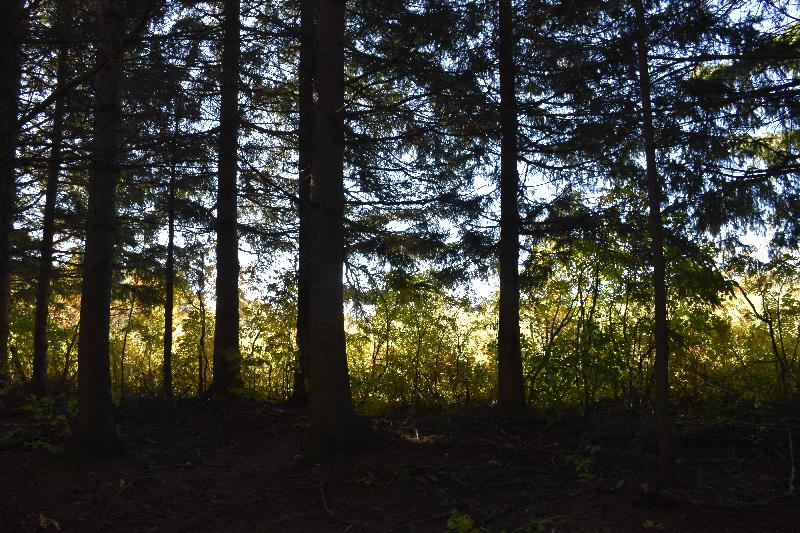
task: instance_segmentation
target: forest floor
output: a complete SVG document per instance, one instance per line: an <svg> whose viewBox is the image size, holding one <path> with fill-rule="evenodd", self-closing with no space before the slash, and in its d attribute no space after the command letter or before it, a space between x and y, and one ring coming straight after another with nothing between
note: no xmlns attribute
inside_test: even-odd
<svg viewBox="0 0 800 533"><path fill-rule="evenodd" d="M684 414L675 416L677 485L656 495L642 489L653 477L657 461L651 418L632 414L617 406L603 406L590 416L533 413L503 414L488 406L461 411L408 411L370 421L386 439L381 449L315 462L303 457L308 419L304 410L242 399L223 401L180 400L171 414L156 401L143 400L115 410L115 417L129 453L120 458L80 467L61 452L65 418L46 405L27 410L0 405L0 531L135 531L140 532L239 531L426 531L494 532L737 531L794 532L800 530L800 489L793 486L800 439L799 414L760 409L699 418Z"/></svg>

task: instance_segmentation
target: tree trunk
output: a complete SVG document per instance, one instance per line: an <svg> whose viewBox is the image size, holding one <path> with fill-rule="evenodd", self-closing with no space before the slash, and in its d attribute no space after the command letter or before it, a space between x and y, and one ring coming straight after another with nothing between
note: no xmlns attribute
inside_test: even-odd
<svg viewBox="0 0 800 533"><path fill-rule="evenodd" d="M121 403L125 398L125 362L127 345L132 323L132 318L135 307L135 286L132 290L130 305L123 337L123 340L121 348L120 361L120 395L119 399Z"/></svg>
<svg viewBox="0 0 800 533"><path fill-rule="evenodd" d="M95 109L92 156L88 187L88 201L81 301L78 351L79 377L79 419L75 437L82 454L89 459L119 453L121 449L121 443L115 429L112 412L109 353L110 310L113 262L113 233L115 218L115 192L118 179L119 132L121 119L120 90L122 71L122 54L120 39L123 33L123 0L97 0L97 64L102 65L95 78Z"/></svg>
<svg viewBox="0 0 800 533"><path fill-rule="evenodd" d="M347 364L343 315L344 204L343 164L344 140L343 108L344 104L344 56L345 0L315 0L318 7L318 22L314 29L314 60L315 80L313 138L309 209L308 299L308 350L310 377L311 435L314 445L321 451L330 452L354 447L358 442L357 420L353 411Z"/></svg>
<svg viewBox="0 0 800 533"><path fill-rule="evenodd" d="M174 173L170 177L168 197L168 232L167 255L165 270L165 296L164 313L165 311L163 358L163 394L167 399L171 399L173 394L172 375L173 314L174 302L174 241L175 219L174 198L175 194Z"/></svg>
<svg viewBox="0 0 800 533"><path fill-rule="evenodd" d="M239 115L238 104L238 92L240 45L240 0L225 0L221 93L217 211L217 241L216 246L217 266L215 329L213 359L214 370L213 393L225 395L242 386L241 375L241 357L239 345L239 297L238 284L239 270L237 228L237 156Z"/></svg>
<svg viewBox="0 0 800 533"><path fill-rule="evenodd" d="M53 245L55 230L55 212L62 155L63 133L67 93L65 92L56 99L53 117L50 153L46 179L45 202L43 217L43 227L36 298L33 352L33 390L35 394L45 395L47 386L48 360L48 315L50 296L50 285L52 266ZM69 47L67 43L67 36L72 30L72 0L63 0L59 5L57 37L64 40L59 48L56 81L59 85L65 82L69 74Z"/></svg>
<svg viewBox="0 0 800 533"><path fill-rule="evenodd" d="M172 349L173 339L174 277L175 279L174 258L175 210L175 194L177 166L177 154L173 143L171 170L168 187L167 209L168 223L167 255L165 269L164 339L163 350L163 376L162 391L165 398L171 400L173 395ZM174 144L179 134L180 114L177 91L176 89L176 98L173 137Z"/></svg>
<svg viewBox="0 0 800 533"><path fill-rule="evenodd" d="M512 0L499 0L499 50L501 157L500 189L501 197L500 244L499 256L500 284L498 346L498 403L500 407L510 409L523 407L525 397L521 355L519 318L520 296L518 264L519 254L519 230L520 222L518 208L519 179L517 169L517 117L515 87L515 74Z"/></svg>
<svg viewBox="0 0 800 533"><path fill-rule="evenodd" d="M68 385L72 351L78 337L79 331L77 323L65 352L64 361L64 366L62 370L60 388L65 391Z"/></svg>
<svg viewBox="0 0 800 533"><path fill-rule="evenodd" d="M207 361L205 340L206 342L206 315L203 291L199 290L197 294L199 299L200 329L200 333L198 343L198 396L204 395L206 391L206 365Z"/></svg>
<svg viewBox="0 0 800 533"><path fill-rule="evenodd" d="M8 349L11 272L11 237L16 200L15 155L17 142L19 101L21 87L20 48L24 11L22 0L5 0L0 8L0 383L9 378L9 354Z"/></svg>
<svg viewBox="0 0 800 533"><path fill-rule="evenodd" d="M647 57L647 31L644 10L641 0L635 0L635 6L638 30L637 35L637 42L639 70L639 84L642 112L649 211L649 228L652 249L651 254L653 273L655 333L655 393L657 424L657 434L659 445L661 481L668 486L673 480L673 467L669 403L668 344L668 333L666 291L664 249L664 231L661 210L662 184L657 173L655 139L651 98L651 87Z"/></svg>
<svg viewBox="0 0 800 533"><path fill-rule="evenodd" d="M292 395L293 403L304 404L308 401L307 394L308 360L308 291L309 200L311 169L311 154L313 147L313 122L314 104L313 100L314 80L313 46L315 19L315 6L313 1L302 1L301 5L299 75L299 132L298 155L298 279L297 326L296 336L298 351L298 360Z"/></svg>

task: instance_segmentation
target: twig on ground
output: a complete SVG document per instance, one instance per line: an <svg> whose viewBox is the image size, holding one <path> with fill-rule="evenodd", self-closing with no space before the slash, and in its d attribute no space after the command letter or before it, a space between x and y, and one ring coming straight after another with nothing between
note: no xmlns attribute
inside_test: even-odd
<svg viewBox="0 0 800 533"><path fill-rule="evenodd" d="M689 503L693 505L704 514L709 517L713 515L695 499L687 493L668 489L660 491L660 496L683 503Z"/></svg>
<svg viewBox="0 0 800 533"><path fill-rule="evenodd" d="M342 518L333 513L328 506L326 497L324 489L324 481L320 480L319 486L322 503L325 510L331 517L340 522L345 524L352 525L360 523L356 521L350 521Z"/></svg>
<svg viewBox="0 0 800 533"><path fill-rule="evenodd" d="M258 527L258 525L255 521L252 515L249 511L247 506L250 502L232 502L216 500L206 494L204 494L211 504L215 505L219 505L237 507L241 509L252 525Z"/></svg>
<svg viewBox="0 0 800 533"><path fill-rule="evenodd" d="M106 506L101 514L96 518L102 520L113 504L119 497L119 496L138 481L144 478L148 474L154 471L163 470L172 468L189 467L195 466L190 463L177 463L179 464L164 465L151 467L144 470L135 476L129 481L124 483L124 484L111 499Z"/></svg>

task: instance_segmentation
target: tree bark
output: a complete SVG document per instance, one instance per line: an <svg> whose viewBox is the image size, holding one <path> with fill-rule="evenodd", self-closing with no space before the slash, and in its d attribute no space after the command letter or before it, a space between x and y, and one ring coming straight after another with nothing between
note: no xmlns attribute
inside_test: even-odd
<svg viewBox="0 0 800 533"><path fill-rule="evenodd" d="M174 122L171 169L168 187L167 209L168 225L167 255L165 269L165 296L164 313L165 317L164 328L163 361L163 376L162 391L165 398L171 401L173 394L172 351L173 337L174 282L175 275L174 260L175 214L175 196L177 165L177 154L174 145L179 134L180 114L177 89L176 98Z"/></svg>
<svg viewBox="0 0 800 533"><path fill-rule="evenodd" d="M45 204L43 214L43 226L35 309L33 353L33 393L44 396L47 388L48 360L48 327L53 248L55 229L55 215L62 155L63 134L68 92L60 95L55 101L51 139L51 148L47 171L45 191ZM59 5L57 37L63 40L59 48L56 78L57 85L63 83L69 75L69 47L66 40L71 31L72 19L72 0L63 0Z"/></svg>
<svg viewBox="0 0 800 533"><path fill-rule="evenodd" d="M168 232L167 255L165 270L165 296L164 313L165 311L163 358L163 394L167 399L171 399L173 394L172 375L173 314L174 302L174 245L175 215L174 200L175 196L174 171L170 178L168 196Z"/></svg>
<svg viewBox="0 0 800 533"><path fill-rule="evenodd" d="M88 199L78 346L79 418L75 437L81 453L89 459L119 453L122 447L113 422L109 360L110 307L114 248L113 233L115 219L116 187L119 175L118 159L120 147L119 134L121 117L120 90L122 71L122 49L119 41L123 33L123 0L97 0L97 46L96 61L103 66L95 77L95 109L91 163L88 187Z"/></svg>
<svg viewBox="0 0 800 533"><path fill-rule="evenodd" d="M304 405L307 401L308 351L308 287L309 203L311 168L310 160L313 147L313 124L314 104L313 100L314 80L313 46L315 19L315 7L312 1L301 1L299 69L299 122L298 157L298 266L297 326L296 337L298 351L298 359L292 398L294 403Z"/></svg>
<svg viewBox="0 0 800 533"><path fill-rule="evenodd" d="M217 210L217 241L216 245L217 263L215 328L213 357L214 373L212 388L215 394L225 395L242 386L241 375L241 357L239 345L239 295L238 284L239 270L237 228L237 158L239 114L238 105L238 91L240 48L240 0L225 0L221 93Z"/></svg>
<svg viewBox="0 0 800 533"><path fill-rule="evenodd" d="M649 230L652 248L651 255L653 274L655 335L655 395L657 426L657 435L659 446L661 482L666 485L673 483L673 469L672 446L669 406L668 334L664 248L664 231L661 211L662 185L657 172L655 139L651 98L651 86L647 56L647 30L643 5L641 0L635 0L637 27L637 43L639 74L639 87L641 100L649 210Z"/></svg>
<svg viewBox="0 0 800 533"><path fill-rule="evenodd" d="M314 444L320 451L331 452L350 448L357 444L360 437L352 404L345 345L343 304L344 216L343 156L344 150L344 54L345 0L316 0L319 20L314 29L314 122L309 203L308 310L308 350L310 377L311 437Z"/></svg>
<svg viewBox="0 0 800 533"><path fill-rule="evenodd" d="M525 399L521 354L519 321L520 293L518 265L520 221L518 210L519 178L517 170L518 154L517 142L518 126L515 86L515 69L512 0L499 0L499 55L501 159L500 183L501 205L499 265L500 277L498 347L498 403L500 407L510 409L523 407Z"/></svg>
<svg viewBox="0 0 800 533"><path fill-rule="evenodd" d="M16 200L16 182L15 175L19 104L21 85L20 48L24 19L24 8L22 0L5 0L0 7L0 383L9 378L9 353L8 349L11 278L11 237Z"/></svg>

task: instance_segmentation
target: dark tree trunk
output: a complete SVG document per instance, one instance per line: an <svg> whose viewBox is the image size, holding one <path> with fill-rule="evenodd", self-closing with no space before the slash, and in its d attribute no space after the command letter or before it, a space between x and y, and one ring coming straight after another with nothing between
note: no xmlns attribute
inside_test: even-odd
<svg viewBox="0 0 800 533"><path fill-rule="evenodd" d="M120 42L123 31L123 0L98 0L96 4L97 14L97 48L96 61L103 66L94 78L95 98L95 114L91 165L88 188L88 200L78 347L79 383L79 419L75 437L82 454L90 458L120 453L121 444L113 423L109 361L109 340L111 295L113 260L113 233L115 218L115 191L118 179L119 132L121 119L120 90L122 70L122 53Z"/></svg>
<svg viewBox="0 0 800 533"><path fill-rule="evenodd" d="M214 370L213 393L225 395L242 386L240 371L241 359L239 344L239 298L238 283L239 271L237 229L237 158L239 114L238 105L238 90L240 47L240 0L225 0L221 93L220 126L218 172L216 265L217 270L215 328L213 359Z"/></svg>
<svg viewBox="0 0 800 533"><path fill-rule="evenodd" d="M501 157L500 191L501 195L500 244L499 256L500 284L498 346L498 405L503 408L520 408L524 406L524 387L521 356L519 318L520 294L518 265L520 220L518 210L519 179L517 169L517 118L515 84L515 69L512 0L499 0L499 50Z"/></svg>
<svg viewBox="0 0 800 533"><path fill-rule="evenodd" d="M50 286L52 267L53 244L55 231L55 212L62 155L63 133L67 93L63 92L56 100L54 109L50 152L46 179L45 200L39 270L37 285L35 315L33 353L33 390L35 394L41 395L46 394L48 366L48 315L50 296ZM63 0L59 5L59 27L57 35L63 41L59 48L56 80L59 85L65 83L69 73L69 49L67 38L72 29L72 0Z"/></svg>
<svg viewBox="0 0 800 533"><path fill-rule="evenodd" d="M13 228L13 219L16 203L15 156L18 132L18 116L21 85L20 54L20 41L24 19L23 0L5 0L0 6L0 382L9 378L9 353L8 348L11 275L11 235Z"/></svg>
<svg viewBox="0 0 800 533"><path fill-rule="evenodd" d="M171 399L173 394L172 377L172 355L173 331L174 285L174 246L175 212L174 204L175 192L175 179L174 172L170 175L168 198L168 232L167 255L165 270L165 299L164 310L165 314L164 333L163 370L163 393L166 398Z"/></svg>
<svg viewBox="0 0 800 533"><path fill-rule="evenodd" d="M307 327L310 380L311 430L312 441L319 450L328 452L352 448L358 441L357 421L352 405L345 344L343 304L344 216L343 156L344 148L344 124L343 120L345 0L316 0L318 21L314 29L314 114L309 213L308 294L308 318Z"/></svg>
<svg viewBox="0 0 800 533"><path fill-rule="evenodd" d="M313 57L313 47L315 16L315 6L313 1L302 1L301 5L299 75L299 133L298 160L298 274L297 328L296 337L298 349L298 360L292 396L293 403L302 404L307 403L308 347L308 284L309 204L311 163L310 159L313 146L313 78L314 74Z"/></svg>
<svg viewBox="0 0 800 533"><path fill-rule="evenodd" d="M657 425L657 436L659 445L661 481L668 486L673 480L673 464L669 407L668 332L664 248L664 231L661 210L662 184L657 173L655 139L651 98L651 86L647 56L647 31L644 10L641 0L635 0L635 6L638 30L637 35L637 42L639 70L639 84L642 112L649 211L649 229L651 240L651 257L653 272L655 334L655 394Z"/></svg>
<svg viewBox="0 0 800 533"><path fill-rule="evenodd" d="M177 166L177 150L173 147L170 177L169 179L167 205L168 227L167 254L165 269L165 296L164 313L165 317L164 328L163 363L163 376L162 391L165 398L172 399L173 393L172 353L173 335L174 282L175 275L174 262L175 208L175 194ZM176 99L173 138L174 144L179 134L180 114L176 90Z"/></svg>
<svg viewBox="0 0 800 533"><path fill-rule="evenodd" d="M199 259L200 266L198 270L198 289L196 293L198 300L198 306L200 325L200 332L198 342L198 396L203 397L207 391L207 369L208 359L206 353L206 331L207 327L206 320L206 312L204 296L205 294L205 255L201 252Z"/></svg>
<svg viewBox="0 0 800 533"><path fill-rule="evenodd" d="M206 366L207 362L206 349L206 315L204 297L202 290L197 292L199 300L200 326L200 333L198 343L198 396L204 395L206 391Z"/></svg>

